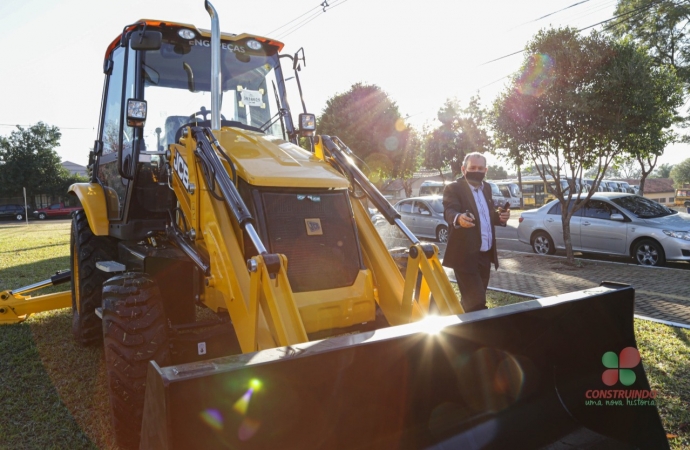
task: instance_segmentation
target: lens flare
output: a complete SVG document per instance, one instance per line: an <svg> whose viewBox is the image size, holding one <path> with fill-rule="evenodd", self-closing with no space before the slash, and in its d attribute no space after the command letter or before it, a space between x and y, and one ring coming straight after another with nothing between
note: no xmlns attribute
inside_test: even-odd
<svg viewBox="0 0 690 450"><path fill-rule="evenodd" d="M250 439L255 435L258 430L260 426L260 422L257 420L249 418L245 418L239 428L238 433L238 438L242 441L246 441Z"/></svg>
<svg viewBox="0 0 690 450"><path fill-rule="evenodd" d="M217 431L221 431L223 428L223 419L222 415L219 410L213 409L207 409L200 414L202 421L206 423L208 426Z"/></svg>
<svg viewBox="0 0 690 450"><path fill-rule="evenodd" d="M241 398L237 400L233 406L233 409L242 415L246 415L250 400L253 393L253 388L250 388Z"/></svg>
<svg viewBox="0 0 690 450"><path fill-rule="evenodd" d="M395 136L390 136L385 139L384 144L385 148L390 151L392 151L397 150L399 145L399 141L397 137Z"/></svg>
<svg viewBox="0 0 690 450"><path fill-rule="evenodd" d="M537 97L542 96L553 80L555 65L553 60L548 54L536 54L530 56L523 72L517 82L517 88L520 93L524 95L528 95Z"/></svg>
<svg viewBox="0 0 690 450"><path fill-rule="evenodd" d="M398 132L403 132L401 131L405 130L405 123L403 119L401 118L400 118L396 120L395 127Z"/></svg>
<svg viewBox="0 0 690 450"><path fill-rule="evenodd" d="M261 389L262 385L262 383L259 379L253 378L255 379L251 379L249 383L250 389L251 389L255 392L257 392Z"/></svg>

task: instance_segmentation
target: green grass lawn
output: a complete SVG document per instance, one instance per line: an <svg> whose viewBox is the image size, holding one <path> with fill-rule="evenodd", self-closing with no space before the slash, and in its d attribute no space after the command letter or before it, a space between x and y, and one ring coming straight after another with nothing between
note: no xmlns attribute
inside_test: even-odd
<svg viewBox="0 0 690 450"><path fill-rule="evenodd" d="M24 323L0 327L0 410L3 416L0 422L0 449L116 449L111 428L102 348L98 347L84 349L74 344L71 334L71 313L69 308L35 315ZM636 319L635 325L638 344L651 387L660 391L659 410L667 432L676 437L669 439L673 449L690 448L690 331ZM69 268L69 220L30 222L29 226L10 222L0 222L0 291L16 288L47 278L56 271ZM489 302L492 307L523 301L518 297L491 292ZM57 287L69 290L69 284Z"/></svg>

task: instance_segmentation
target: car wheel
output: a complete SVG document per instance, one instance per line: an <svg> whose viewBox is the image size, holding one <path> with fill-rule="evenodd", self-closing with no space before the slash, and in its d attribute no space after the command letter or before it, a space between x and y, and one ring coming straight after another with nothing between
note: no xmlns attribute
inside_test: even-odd
<svg viewBox="0 0 690 450"><path fill-rule="evenodd" d="M663 266L666 262L663 249L660 244L653 240L645 239L635 244L633 251L633 257L638 264L648 266Z"/></svg>
<svg viewBox="0 0 690 450"><path fill-rule="evenodd" d="M437 228L436 235L436 237L439 243L447 243L448 239L448 228L442 225Z"/></svg>
<svg viewBox="0 0 690 450"><path fill-rule="evenodd" d="M46 219L46 214L44 213L39 213L38 217L41 221L42 220Z"/></svg>
<svg viewBox="0 0 690 450"><path fill-rule="evenodd" d="M540 231L534 234L532 238L532 247L534 252L538 254L545 255L553 255L555 252L555 246L550 236L546 232Z"/></svg>
<svg viewBox="0 0 690 450"><path fill-rule="evenodd" d="M19 213L17 214L15 215L17 216L15 216L18 221L20 221L24 219L24 218L23 214Z"/></svg>

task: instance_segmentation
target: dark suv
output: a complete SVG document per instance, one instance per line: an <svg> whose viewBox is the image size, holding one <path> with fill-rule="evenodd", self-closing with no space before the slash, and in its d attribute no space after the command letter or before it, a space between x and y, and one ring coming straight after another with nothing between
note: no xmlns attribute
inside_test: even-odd
<svg viewBox="0 0 690 450"><path fill-rule="evenodd" d="M17 220L23 220L26 216L24 206L16 204L8 204L6 205L0 205L0 218L13 218Z"/></svg>

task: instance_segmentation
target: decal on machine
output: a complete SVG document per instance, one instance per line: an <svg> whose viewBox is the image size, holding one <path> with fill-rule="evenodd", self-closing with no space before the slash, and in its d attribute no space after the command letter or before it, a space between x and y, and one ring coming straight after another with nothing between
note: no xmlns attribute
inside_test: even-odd
<svg viewBox="0 0 690 450"><path fill-rule="evenodd" d="M246 51L244 47L233 43L225 42L221 42L221 49L230 51L238 53L245 53ZM196 46L211 47L211 43L210 40L198 39L194 39L189 41L189 46Z"/></svg>
<svg viewBox="0 0 690 450"><path fill-rule="evenodd" d="M174 169L176 173L180 179L185 188L185 189L189 190L189 170L187 164L178 151L175 154L173 165L174 165Z"/></svg>

